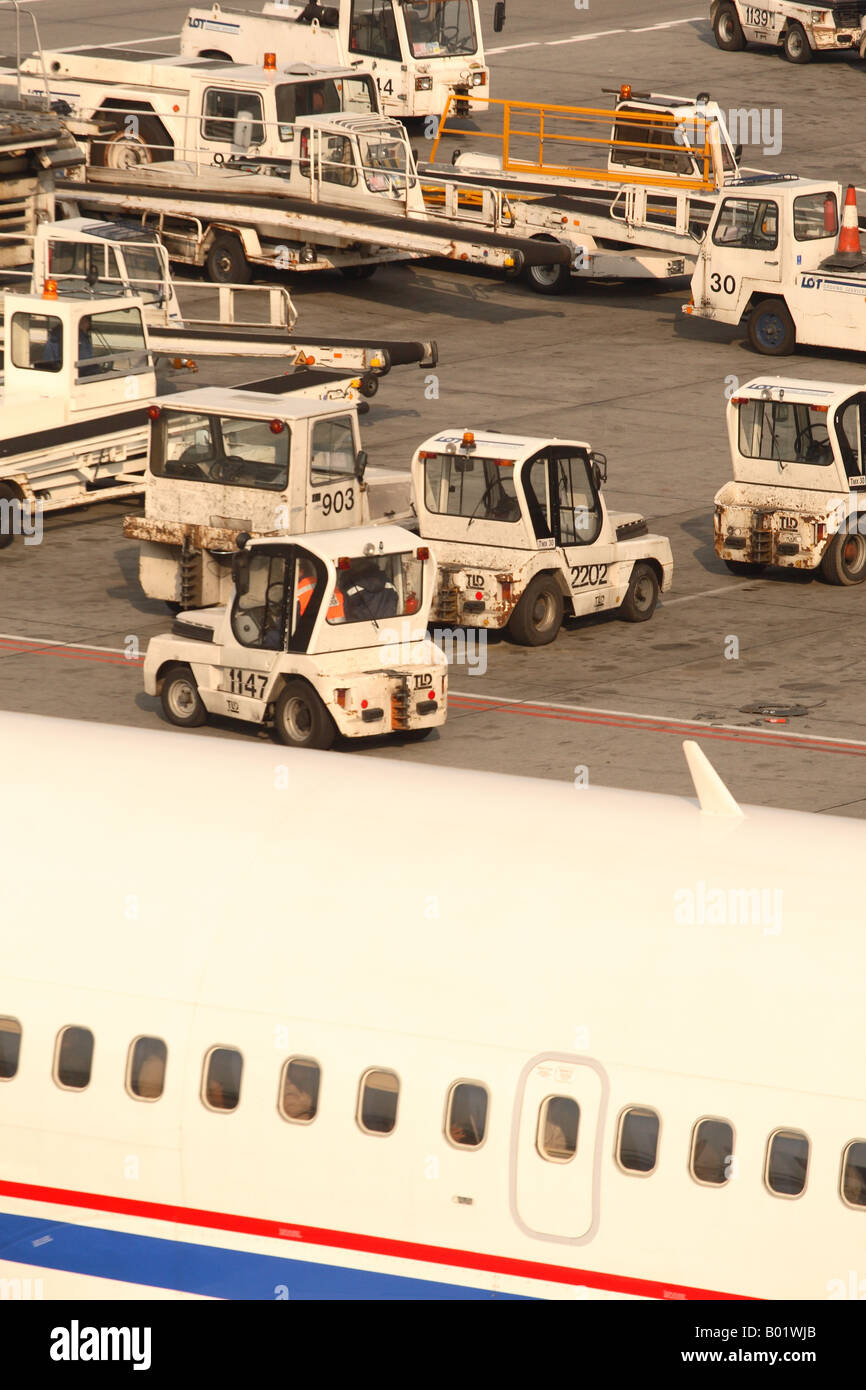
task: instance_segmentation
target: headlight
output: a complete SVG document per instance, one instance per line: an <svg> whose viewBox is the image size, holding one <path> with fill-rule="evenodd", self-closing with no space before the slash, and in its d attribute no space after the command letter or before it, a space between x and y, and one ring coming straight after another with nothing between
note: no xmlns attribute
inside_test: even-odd
<svg viewBox="0 0 866 1390"><path fill-rule="evenodd" d="M487 75L486 71L472 73L472 85L477 86L486 85L487 79Z"/></svg>
<svg viewBox="0 0 866 1390"><path fill-rule="evenodd" d="M421 91L432 90L433 85L432 78L428 76L426 77L416 77L415 82L415 91Z"/></svg>

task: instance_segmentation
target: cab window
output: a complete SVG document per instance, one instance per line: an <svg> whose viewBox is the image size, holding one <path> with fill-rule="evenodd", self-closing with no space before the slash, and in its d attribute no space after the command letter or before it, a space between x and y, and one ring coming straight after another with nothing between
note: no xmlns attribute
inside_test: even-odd
<svg viewBox="0 0 866 1390"><path fill-rule="evenodd" d="M275 90L279 140L286 141L293 138L292 124L300 118L343 111L359 114L378 114L378 106L372 77L359 76L354 78L339 78L304 82L279 84Z"/></svg>
<svg viewBox="0 0 866 1390"><path fill-rule="evenodd" d="M352 417L342 416L331 419L317 420L312 429L310 482L315 486L355 476L356 459Z"/></svg>
<svg viewBox="0 0 866 1390"><path fill-rule="evenodd" d="M740 453L746 458L774 460L785 463L804 463L824 467L832 463L833 455L827 426L828 408L792 402L745 399L738 406L738 436Z"/></svg>
<svg viewBox="0 0 866 1390"><path fill-rule="evenodd" d="M864 462L866 462L866 395L861 395L844 404L837 412L835 420L837 436L845 465L846 473L853 486L862 486L864 481Z"/></svg>
<svg viewBox="0 0 866 1390"><path fill-rule="evenodd" d="M614 164L688 176L697 172L693 156L682 142L681 127L677 128L669 117L655 116L639 108L621 107L618 111L614 131L614 143L610 162Z"/></svg>
<svg viewBox="0 0 866 1390"><path fill-rule="evenodd" d="M321 181L348 187L356 185L358 180L352 143L348 137L340 135L324 135L322 142L321 165Z"/></svg>
<svg viewBox="0 0 866 1390"><path fill-rule="evenodd" d="M582 454L564 455L554 454L553 460L554 474L554 492L558 515L559 543L564 546L591 544L597 539L601 525L601 507L591 479L588 459Z"/></svg>
<svg viewBox="0 0 866 1390"><path fill-rule="evenodd" d="M78 332L77 371L79 379L100 374L117 373L126 376L144 373L150 370L150 356L146 346L140 309L136 308L122 308L83 316L79 319Z"/></svg>
<svg viewBox="0 0 866 1390"><path fill-rule="evenodd" d="M288 582L289 563L285 556L261 550L257 552L243 552L238 556L235 571L235 596L232 608L231 623L233 635L241 645L268 650L284 650L287 619ZM251 677L254 689L244 692L261 698L261 691L256 684L255 677Z"/></svg>
<svg viewBox="0 0 866 1390"><path fill-rule="evenodd" d="M737 249L774 250L778 243L778 207L774 202L756 199L729 198L724 201L713 232L713 240L715 244Z"/></svg>
<svg viewBox="0 0 866 1390"><path fill-rule="evenodd" d="M490 521L517 522L520 518L520 509L515 495L513 459L493 459L445 453L422 453L420 457L424 461L425 493L426 506L430 511L441 514Z"/></svg>
<svg viewBox="0 0 866 1390"><path fill-rule="evenodd" d="M205 139L217 142L235 144L241 131L240 122L251 122L250 144L258 145L264 142L264 132L262 102L258 93L225 89L210 88L205 92L203 106L202 134Z"/></svg>
<svg viewBox="0 0 866 1390"><path fill-rule="evenodd" d="M401 53L392 0L352 0L349 34L349 47L353 52L400 61Z"/></svg>
<svg viewBox="0 0 866 1390"><path fill-rule="evenodd" d="M338 567L336 587L328 608L327 621L331 624L371 621L411 615L419 611L422 595L422 562L411 552L404 554L373 555L342 559Z"/></svg>
<svg viewBox="0 0 866 1390"><path fill-rule="evenodd" d="M414 57L438 57L452 55L468 55L476 52L477 44L471 0L410 0L403 7L403 15L407 30L411 52Z"/></svg>
<svg viewBox="0 0 866 1390"><path fill-rule="evenodd" d="M837 202L835 193L828 191L801 196L795 199L793 205L794 236L797 241L806 241L835 237L838 231L838 215Z"/></svg>
<svg viewBox="0 0 866 1390"><path fill-rule="evenodd" d="M359 134L360 155L366 183L370 191L392 194L403 194L407 186L414 187L416 180L409 168L408 148L404 140L393 137L384 129L370 135Z"/></svg>
<svg viewBox="0 0 866 1390"><path fill-rule="evenodd" d="M545 454L533 460L523 474L523 486L533 530L537 540L554 539L550 494L549 457Z"/></svg>
<svg viewBox="0 0 866 1390"><path fill-rule="evenodd" d="M151 472L157 476L222 485L280 490L287 486L291 431L285 422L222 417L179 411L165 411L158 417L153 436L150 465Z"/></svg>
<svg viewBox="0 0 866 1390"><path fill-rule="evenodd" d="M61 320L56 316L15 312L12 317L11 332L11 349L12 361L15 367L55 372L60 371L63 363L63 332Z"/></svg>

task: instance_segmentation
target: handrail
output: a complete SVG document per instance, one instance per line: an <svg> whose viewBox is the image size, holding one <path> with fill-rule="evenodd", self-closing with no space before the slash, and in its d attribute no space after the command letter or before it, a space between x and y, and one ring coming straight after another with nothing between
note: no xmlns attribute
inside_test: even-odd
<svg viewBox="0 0 866 1390"><path fill-rule="evenodd" d="M716 191L721 181L717 173L717 155L711 135L718 118L696 112L687 118L694 136L690 144L680 140L684 120L668 112L611 110L498 99L474 94L459 98L452 93L448 95L430 157L430 165L434 164L442 137L467 134L448 125L455 103L471 101L494 115L501 114L500 131L472 131L472 139L496 141L501 147L501 161L503 172L534 174L553 178L590 179L621 184L635 183L652 187L680 187L702 192ZM665 173L637 167L637 160L628 161L630 168L610 168L607 160L621 151L640 152L657 157L674 153L691 165L693 160L699 172L686 174ZM548 152L554 145L564 145L566 150L595 145L605 156L597 167L580 167L553 160ZM522 157L515 148L517 140L528 140L536 146L535 158ZM638 138L649 130L671 138L649 140ZM526 117L534 117L538 128L526 129ZM555 129L557 122L567 129ZM597 132L603 124L604 134Z"/></svg>
<svg viewBox="0 0 866 1390"><path fill-rule="evenodd" d="M0 0L0 6L10 5L14 6L16 17L16 62L17 98L20 104L22 99L21 92L21 44L20 37L21 15L21 7L20 0ZM23 11L31 22L33 26L36 49L39 55L45 92L45 99L50 109L50 92L44 56L36 18L31 10Z"/></svg>

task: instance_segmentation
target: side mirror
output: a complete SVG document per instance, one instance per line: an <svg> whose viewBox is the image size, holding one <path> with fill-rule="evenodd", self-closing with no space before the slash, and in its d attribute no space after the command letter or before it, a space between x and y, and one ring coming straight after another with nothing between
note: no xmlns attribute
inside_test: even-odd
<svg viewBox="0 0 866 1390"><path fill-rule="evenodd" d="M368 460L367 450L359 450L356 455L355 460L355 477L360 484L363 480Z"/></svg>
<svg viewBox="0 0 866 1390"><path fill-rule="evenodd" d="M600 490L602 484L607 481L607 457L601 453L593 452L590 458L593 479L596 490Z"/></svg>
<svg viewBox="0 0 866 1390"><path fill-rule="evenodd" d="M498 0L494 7L493 28L495 33L501 33L504 27L506 16L506 7L505 0Z"/></svg>
<svg viewBox="0 0 866 1390"><path fill-rule="evenodd" d="M246 546L251 539L250 532L242 531L237 534L236 541L236 547L239 552L245 550Z"/></svg>

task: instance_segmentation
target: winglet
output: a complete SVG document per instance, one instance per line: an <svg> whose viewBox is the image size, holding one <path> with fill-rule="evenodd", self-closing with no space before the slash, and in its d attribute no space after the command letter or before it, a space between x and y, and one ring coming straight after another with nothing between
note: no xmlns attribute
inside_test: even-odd
<svg viewBox="0 0 866 1390"><path fill-rule="evenodd" d="M683 748L702 813L711 815L733 817L742 817L743 813L734 798L705 754L695 741L684 741Z"/></svg>

